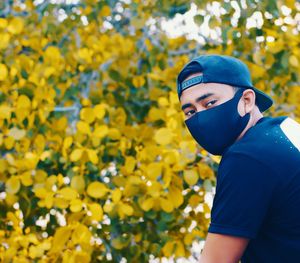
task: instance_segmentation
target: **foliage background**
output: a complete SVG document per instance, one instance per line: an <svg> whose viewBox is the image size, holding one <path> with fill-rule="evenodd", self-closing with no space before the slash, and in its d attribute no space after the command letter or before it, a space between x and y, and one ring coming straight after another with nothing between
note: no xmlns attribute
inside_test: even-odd
<svg viewBox="0 0 300 263"><path fill-rule="evenodd" d="M219 1L145 0L77 1L8 0L0 2L0 153L0 262L119 262L123 260L130 262L146 262L155 258L196 258L199 254L191 249L198 241L205 239L209 222L210 205L207 198L215 187L215 173L220 158L208 154L195 143L185 127L176 91L175 82L177 74L189 58L202 54L213 53L232 55L242 59L250 68L255 85L272 96L276 104L266 113L273 116L288 115L300 121L299 50L300 4L292 0L280 1ZM163 28L169 20L182 18L192 7L196 10L195 21L197 40L189 39L187 33L173 39Z"/></svg>

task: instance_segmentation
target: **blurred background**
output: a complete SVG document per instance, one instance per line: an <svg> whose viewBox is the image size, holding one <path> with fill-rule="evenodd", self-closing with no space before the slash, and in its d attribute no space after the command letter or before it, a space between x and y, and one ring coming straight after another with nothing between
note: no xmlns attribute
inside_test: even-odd
<svg viewBox="0 0 300 263"><path fill-rule="evenodd" d="M98 1L94 0L1 0L0 5L0 153L0 262L197 262L204 244L210 220L210 212L216 184L216 173L220 157L211 155L205 151L193 140L185 126L176 90L176 77L183 66L193 57L203 54L222 54L234 56L244 61L250 69L254 85L270 95L276 103L264 115L276 116L287 115L300 122L300 86L299 79L300 57L299 39L300 21L300 3L293 0L270 1L246 0L239 1L125 0Z"/></svg>

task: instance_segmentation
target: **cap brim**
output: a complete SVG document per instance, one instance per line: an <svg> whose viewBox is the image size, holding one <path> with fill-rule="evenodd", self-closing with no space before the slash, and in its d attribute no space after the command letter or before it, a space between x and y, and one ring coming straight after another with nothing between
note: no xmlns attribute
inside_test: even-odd
<svg viewBox="0 0 300 263"><path fill-rule="evenodd" d="M273 102L273 100L266 94L259 90L254 87L252 87L256 94L256 98L257 104L261 112L263 112L272 106Z"/></svg>

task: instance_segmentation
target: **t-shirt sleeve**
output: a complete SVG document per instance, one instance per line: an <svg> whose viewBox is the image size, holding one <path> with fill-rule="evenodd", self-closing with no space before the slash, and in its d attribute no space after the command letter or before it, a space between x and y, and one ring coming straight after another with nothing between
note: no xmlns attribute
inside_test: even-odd
<svg viewBox="0 0 300 263"><path fill-rule="evenodd" d="M225 234L249 238L255 238L264 220L271 205L275 185L276 175L266 166L258 160L244 154L231 154L220 164L217 178L216 193L213 202L211 213L211 221L208 232L214 233Z"/></svg>

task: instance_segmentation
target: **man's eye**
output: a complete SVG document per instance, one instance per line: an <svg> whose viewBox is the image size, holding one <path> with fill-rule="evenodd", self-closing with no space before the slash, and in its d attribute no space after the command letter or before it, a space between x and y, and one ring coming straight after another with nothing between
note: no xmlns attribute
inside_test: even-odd
<svg viewBox="0 0 300 263"><path fill-rule="evenodd" d="M217 101L218 100L213 100L209 102L204 106L208 107L216 103Z"/></svg>
<svg viewBox="0 0 300 263"><path fill-rule="evenodd" d="M196 111L193 110L191 110L185 113L186 116L190 116Z"/></svg>

